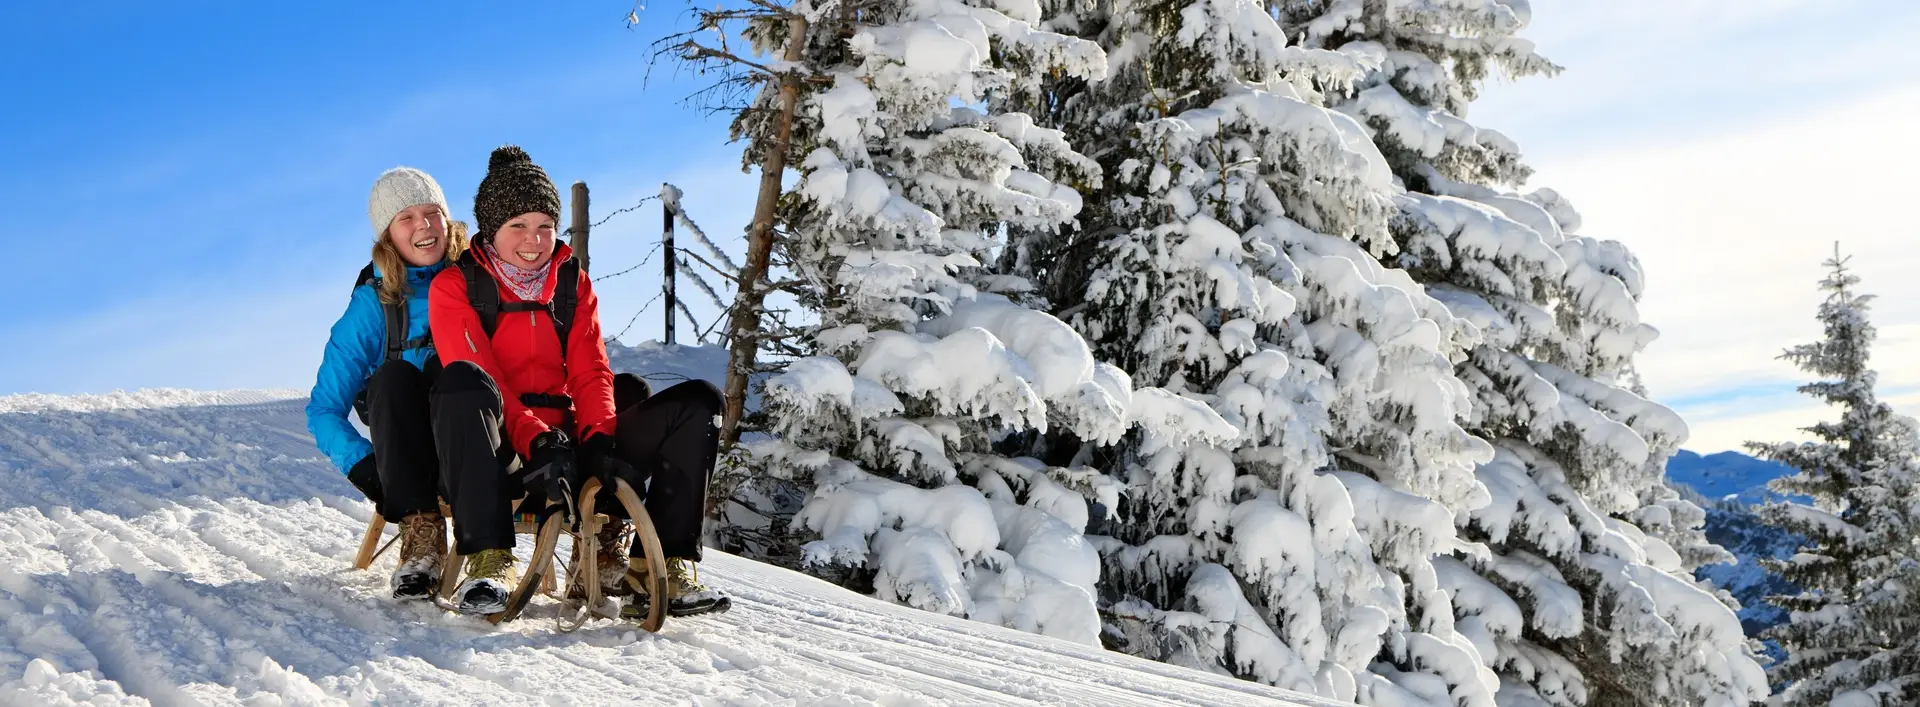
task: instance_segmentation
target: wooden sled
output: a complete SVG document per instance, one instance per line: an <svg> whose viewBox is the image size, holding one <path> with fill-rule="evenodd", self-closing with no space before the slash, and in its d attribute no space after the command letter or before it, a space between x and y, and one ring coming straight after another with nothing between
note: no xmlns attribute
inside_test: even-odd
<svg viewBox="0 0 1920 707"><path fill-rule="evenodd" d="M599 549L597 534L603 524L611 520L604 514L588 512L575 529L567 529L563 514L555 514L541 522L535 513L515 507L515 533L535 536L535 546L516 586L510 591L506 610L485 617L494 625L517 618L537 592L558 599L563 606L556 623L562 632L575 631L594 615L617 620L620 616L599 611L602 597L597 563L593 561ZM655 598L667 597L667 577L664 554L649 514L629 483L615 478L613 492L632 522L635 535L625 580L633 589ZM352 567L357 570L367 569L399 537L380 543L386 522L376 513L369 523ZM446 608L458 584L463 559L449 543L435 602ZM646 631L657 632L665 622L667 600L649 601L649 612L640 625ZM599 479L590 479L582 486L578 508L595 509L596 498L606 488ZM558 561L555 551L562 533L572 537L571 563ZM573 587L579 587L585 599L573 599L568 596ZM555 575L567 578L562 587L556 588ZM442 503L443 517L451 518L450 510Z"/></svg>

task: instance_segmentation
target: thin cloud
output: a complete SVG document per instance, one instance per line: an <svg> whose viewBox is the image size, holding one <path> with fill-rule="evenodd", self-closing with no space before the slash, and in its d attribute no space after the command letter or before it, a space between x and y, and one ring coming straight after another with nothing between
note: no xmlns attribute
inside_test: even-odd
<svg viewBox="0 0 1920 707"><path fill-rule="evenodd" d="M1920 384L1920 283L1920 254L1911 247L1920 237L1920 225L1909 216L1912 192L1902 175L1920 158L1920 133L1888 129L1888 117L1920 114L1920 82L1811 114L1684 146L1613 145L1579 160L1542 162L1537 184L1550 185L1574 201L1584 217L1584 234L1623 241L1637 253L1649 277L1641 314L1663 334L1639 359L1640 372L1657 398L1673 401L1695 426L1694 445L1702 449L1725 448L1746 439L1798 439L1797 429L1817 420L1818 407L1745 404L1721 411L1716 401L1775 388L1777 405L1791 405L1792 389L1808 377L1777 356L1788 347L1818 339L1823 334L1814 315L1823 296L1816 287L1836 240L1862 279L1861 291L1876 295L1874 318L1881 331L1874 362L1888 390Z"/></svg>
<svg viewBox="0 0 1920 707"><path fill-rule="evenodd" d="M1494 83L1475 106L1474 121L1516 138L1537 171L1528 188L1550 186L1571 200L1583 215L1585 235L1621 240L1639 255L1649 280L1641 316L1663 334L1639 359L1639 369L1655 397L1675 406L1692 425L1691 448L1708 451L1736 448L1745 440L1803 440L1800 430L1831 412L1793 391L1809 377L1778 357L1785 348L1817 339L1820 265L1838 240L1876 301L1874 319L1882 331L1875 358L1884 397L1906 413L1920 408L1920 281L1912 277L1920 258L1908 245L1920 238L1903 174L1920 156L1920 135L1894 127L1920 110L1920 58L1911 41L1920 34L1920 5L1890 0L1759 0L1732 4L1716 0L1535 0L1528 38L1568 71L1556 78Z"/></svg>

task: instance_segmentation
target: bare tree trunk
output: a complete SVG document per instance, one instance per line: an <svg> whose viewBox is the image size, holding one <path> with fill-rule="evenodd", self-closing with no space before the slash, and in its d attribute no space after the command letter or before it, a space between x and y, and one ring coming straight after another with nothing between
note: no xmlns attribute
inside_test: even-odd
<svg viewBox="0 0 1920 707"><path fill-rule="evenodd" d="M729 358L724 394L725 408L720 436L721 449L730 449L739 440L739 425L744 415L747 384L756 366L760 324L777 207L782 191L782 180L790 147L791 126L798 102L798 78L790 73L782 74L775 141L767 150L761 166L762 173L754 216L747 238L748 249L730 319L728 336ZM789 32L784 59L791 64L801 60L805 48L808 23L804 16L795 15L788 18Z"/></svg>

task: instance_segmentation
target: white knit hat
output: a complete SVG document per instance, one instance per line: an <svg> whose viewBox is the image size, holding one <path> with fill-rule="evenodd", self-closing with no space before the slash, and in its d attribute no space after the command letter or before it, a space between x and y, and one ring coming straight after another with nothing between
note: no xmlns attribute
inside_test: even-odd
<svg viewBox="0 0 1920 707"><path fill-rule="evenodd" d="M372 189L369 199L369 216L376 239L382 234L400 211L413 206L424 204L437 204L449 217L451 213L441 188L433 178L420 170L408 167L396 167L381 174Z"/></svg>

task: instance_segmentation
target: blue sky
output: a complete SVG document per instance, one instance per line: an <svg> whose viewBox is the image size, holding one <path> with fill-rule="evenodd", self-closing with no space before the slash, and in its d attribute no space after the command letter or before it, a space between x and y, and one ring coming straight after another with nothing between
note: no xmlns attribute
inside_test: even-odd
<svg viewBox="0 0 1920 707"><path fill-rule="evenodd" d="M15 267L0 282L0 297L13 304L0 319L0 394L99 392L147 387L310 387L320 348L367 250L366 191L379 171L401 163L426 169L444 184L456 217L466 218L490 148L520 143L563 185L582 179L594 187L596 218L673 182L686 189L688 210L723 244L738 244L754 189L720 123L682 100L703 83L665 62L648 74L652 40L687 24L684 5L667 1L639 12L642 24L628 30L622 1L557 3L6 3L0 18L13 34L0 48L11 108L0 112L0 205L17 218L4 236ZM1920 254L1920 230L1908 215L1920 135L1920 4L1896 0L1533 0L1531 37L1565 74L1490 85L1469 118L1515 138L1539 173L1528 187L1553 186L1583 211L1585 234L1624 241L1640 255L1650 282L1641 313L1664 334L1639 360L1650 389L1688 417L1697 449L1716 452L1750 438L1784 439L1821 412L1792 393L1803 376L1772 357L1783 347L1816 337L1818 260L1842 239L1878 301L1884 391L1904 412L1920 412ZM635 263L658 237L658 210L650 206L595 231L595 269L603 274ZM616 331L659 289L654 266L601 284L604 325ZM657 304L624 337L631 342L659 334Z"/></svg>
<svg viewBox="0 0 1920 707"><path fill-rule="evenodd" d="M0 172L5 209L43 227L9 229L6 239L15 263L37 263L0 280L0 298L16 303L0 320L0 340L15 342L0 367L0 392L73 393L144 387L309 387L327 328L338 315L371 239L365 208L367 191L378 172L401 163L426 169L442 183L457 218L466 219L489 151L502 143L520 143L562 186L581 179L594 188L596 215L632 203L669 180L687 189L687 209L718 239L736 241L752 183L725 142L725 124L681 100L703 83L666 61L649 70L652 42L683 18L678 6L641 12L642 25L626 28L626 3L389 2L344 12L334 3L7 3L0 22L15 31L0 49L11 104L29 109L0 112L9 169ZM659 237L659 211L653 207L609 221L595 241L596 269L626 267ZM615 330L659 287L656 269L603 283L603 317ZM637 322L629 340L659 334L658 313Z"/></svg>

